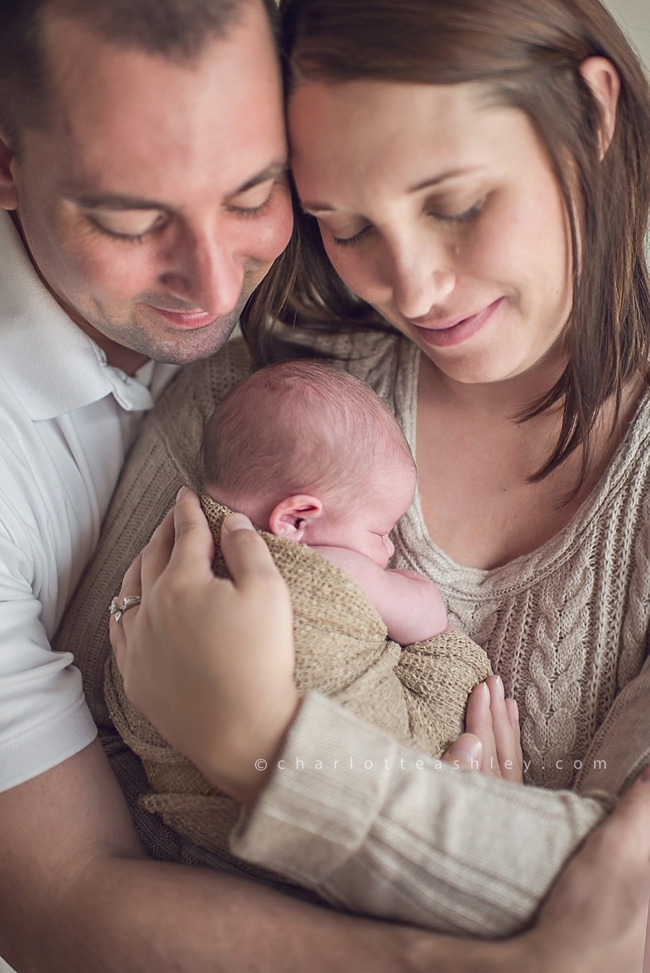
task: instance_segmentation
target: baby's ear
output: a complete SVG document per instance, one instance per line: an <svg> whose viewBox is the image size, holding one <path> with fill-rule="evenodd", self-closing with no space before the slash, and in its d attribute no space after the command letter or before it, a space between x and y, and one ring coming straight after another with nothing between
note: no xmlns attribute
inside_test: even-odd
<svg viewBox="0 0 650 973"><path fill-rule="evenodd" d="M269 518L269 530L276 536L299 542L301 541L306 527L321 515L323 508L322 502L317 498L310 495L296 495L287 498L276 505Z"/></svg>

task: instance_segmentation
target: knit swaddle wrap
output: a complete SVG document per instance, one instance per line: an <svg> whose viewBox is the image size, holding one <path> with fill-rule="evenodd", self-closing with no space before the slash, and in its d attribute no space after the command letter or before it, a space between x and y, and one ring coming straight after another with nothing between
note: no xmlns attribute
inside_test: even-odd
<svg viewBox="0 0 650 973"><path fill-rule="evenodd" d="M470 691L491 674L487 654L468 637L453 630L404 648L387 639L386 626L353 576L308 547L260 531L290 591L294 615L295 677L299 692L314 690L331 697L400 741L438 757L456 737ZM241 805L212 787L186 758L175 752L125 696L121 676L112 655L106 663L105 698L112 720L125 743L141 758L152 791L140 797L141 806L160 815L168 826L201 846L215 851L227 847L228 836L238 818ZM203 494L200 501L215 538L216 552L213 568L217 577L230 577L220 551L220 529L228 510Z"/></svg>

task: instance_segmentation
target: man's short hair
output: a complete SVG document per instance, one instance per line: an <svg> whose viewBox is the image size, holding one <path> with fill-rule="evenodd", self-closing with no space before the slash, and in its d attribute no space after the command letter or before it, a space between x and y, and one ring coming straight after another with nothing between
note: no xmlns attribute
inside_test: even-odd
<svg viewBox="0 0 650 973"><path fill-rule="evenodd" d="M46 9L82 19L106 38L123 47L130 47L180 60L187 60L198 54L208 38L226 35L228 30L237 20L243 5L254 0L0 0L0 130L15 152L19 151L21 129L44 127L48 120L48 81L46 60L42 37L43 15ZM260 0L266 9L274 30L276 18L276 0Z"/></svg>

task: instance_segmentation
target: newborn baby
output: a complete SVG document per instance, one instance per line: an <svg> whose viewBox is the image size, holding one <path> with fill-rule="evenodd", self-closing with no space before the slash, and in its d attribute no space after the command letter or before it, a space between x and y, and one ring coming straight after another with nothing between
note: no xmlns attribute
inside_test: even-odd
<svg viewBox="0 0 650 973"><path fill-rule="evenodd" d="M202 447L205 491L201 501L215 539L214 574L229 576L220 551L221 525L230 508L247 514L262 534L290 592L293 608L296 686L301 694L315 691L327 695L403 743L439 757L457 736L470 691L492 673L485 652L462 633L449 628L441 595L431 582L414 572L386 569L393 547L388 535L412 501L416 483L415 463L395 418L367 385L334 366L311 361L294 361L268 367L251 375L224 398L206 425ZM159 815L178 833L211 850L224 849L241 810L234 800L216 791L185 758L176 753L128 700L114 659L106 667L105 698L113 723L128 746L141 758L152 790L140 798L141 806Z"/></svg>
<svg viewBox="0 0 650 973"><path fill-rule="evenodd" d="M424 641L447 629L447 616L441 596L434 584L417 572L386 569L394 550L389 534L412 502L416 486L416 466L405 438L394 416L366 384L340 369L316 362L293 361L260 370L234 389L218 406L206 427L202 448L206 493L224 506L247 515L256 526L288 540L305 544L348 572L358 581L387 627L389 638L403 645Z"/></svg>

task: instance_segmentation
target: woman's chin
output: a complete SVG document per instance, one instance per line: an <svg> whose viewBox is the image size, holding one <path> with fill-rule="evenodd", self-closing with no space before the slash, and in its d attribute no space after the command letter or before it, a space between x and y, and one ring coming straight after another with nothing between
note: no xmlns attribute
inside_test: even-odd
<svg viewBox="0 0 650 973"><path fill-rule="evenodd" d="M522 374L530 368L531 364L524 356L515 356L511 354L495 355L483 350L458 352L456 355L442 354L423 343L417 342L426 357L430 360L437 370L452 381L468 385L491 384L508 381Z"/></svg>

